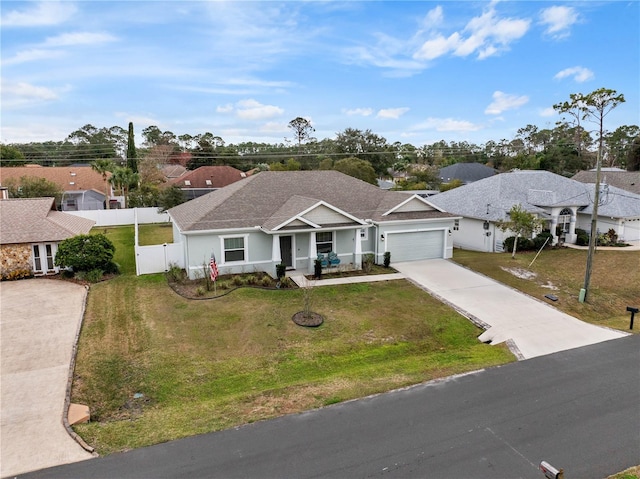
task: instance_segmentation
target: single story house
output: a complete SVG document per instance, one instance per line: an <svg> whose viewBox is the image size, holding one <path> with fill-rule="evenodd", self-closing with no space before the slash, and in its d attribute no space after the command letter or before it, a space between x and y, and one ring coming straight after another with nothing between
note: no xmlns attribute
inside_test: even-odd
<svg viewBox="0 0 640 479"><path fill-rule="evenodd" d="M248 175L242 171L230 166L203 166L191 171L187 171L178 177L169 180L169 184L179 187L184 193L186 198L189 200L196 198L246 178Z"/></svg>
<svg viewBox="0 0 640 479"><path fill-rule="evenodd" d="M443 210L462 217L453 227L453 246L466 249L489 252L502 252L504 239L514 234L501 231L497 226L497 221L507 221L509 209L518 204L546 222L545 229L549 229L553 236L554 245L562 238L566 243L576 243L576 227L590 231L595 185L581 183L547 171L516 171L493 176L429 197L427 201ZM603 233L613 227L621 240L630 241L640 240L640 196L611 187L607 188L603 186L597 221L599 231Z"/></svg>
<svg viewBox="0 0 640 479"><path fill-rule="evenodd" d="M39 165L29 165L21 167L0 167L0 185L7 186L7 181L19 183L21 177L30 177L43 178L56 184L63 192L60 207L61 211L105 210L105 194L107 191L111 202L118 200L108 179L112 173L107 173L107 182L103 179L102 175L95 171L88 165L79 165L59 167L46 167Z"/></svg>
<svg viewBox="0 0 640 479"><path fill-rule="evenodd" d="M173 241L183 245L185 267L191 279L200 275L214 253L221 274L262 271L275 275L277 265L283 263L290 269L298 270L306 274L313 272L314 262L319 254L339 259L340 267L360 269L363 255L372 253L378 263L382 262L385 252L391 252L391 263L431 258L451 258L453 246L451 232L456 217L430 204L419 196L384 190L360 180L336 171L292 171L276 172L264 171L168 210L174 226Z"/></svg>
<svg viewBox="0 0 640 479"><path fill-rule="evenodd" d="M498 172L497 170L480 163L469 162L471 163L457 163L444 167L439 170L439 177L442 183L447 184L454 180L459 180L464 184L466 184L496 175Z"/></svg>
<svg viewBox="0 0 640 479"><path fill-rule="evenodd" d="M0 199L0 276L4 278L9 274L16 272L30 272L35 275L55 274L59 272L59 268L55 266L54 262L59 242L65 239L81 234L87 234L94 225L94 221L56 210L54 198L29 198L25 199Z"/></svg>

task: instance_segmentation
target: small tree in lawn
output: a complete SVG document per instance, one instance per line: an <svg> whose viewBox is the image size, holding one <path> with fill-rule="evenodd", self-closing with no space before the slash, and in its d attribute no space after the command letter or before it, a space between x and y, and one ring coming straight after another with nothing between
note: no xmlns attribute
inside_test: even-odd
<svg viewBox="0 0 640 479"><path fill-rule="evenodd" d="M518 239L520 237L530 237L532 233L542 226L542 220L538 219L535 215L524 210L520 203L512 206L509 212L510 221L498 221L496 224L500 230L504 232L509 230L515 233L515 237L512 255L512 258L515 258Z"/></svg>
<svg viewBox="0 0 640 479"><path fill-rule="evenodd" d="M59 245L55 260L56 265L62 267L72 268L74 272L85 272L95 270L101 270L105 272L116 272L118 268L113 259L115 247L111 241L103 234L97 234L95 235L78 235L62 241Z"/></svg>

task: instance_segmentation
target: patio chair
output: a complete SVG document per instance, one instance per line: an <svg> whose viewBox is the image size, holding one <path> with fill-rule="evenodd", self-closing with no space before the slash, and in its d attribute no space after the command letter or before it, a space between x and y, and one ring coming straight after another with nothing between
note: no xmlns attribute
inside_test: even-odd
<svg viewBox="0 0 640 479"><path fill-rule="evenodd" d="M328 258L329 266L332 267L338 266L340 264L340 260L335 252L331 252L328 254Z"/></svg>
<svg viewBox="0 0 640 479"><path fill-rule="evenodd" d="M329 261L327 257L324 254L320 253L317 255L317 259L320 260L321 264L322 267L325 268L329 266Z"/></svg>

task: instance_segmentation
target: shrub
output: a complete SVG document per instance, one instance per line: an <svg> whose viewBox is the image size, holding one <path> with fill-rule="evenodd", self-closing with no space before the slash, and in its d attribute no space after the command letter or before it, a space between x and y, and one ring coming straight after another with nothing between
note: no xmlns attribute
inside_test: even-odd
<svg viewBox="0 0 640 479"><path fill-rule="evenodd" d="M575 232L577 236L576 243L577 245L584 246L588 246L589 242L589 235L586 230L582 229L575 229Z"/></svg>
<svg viewBox="0 0 640 479"><path fill-rule="evenodd" d="M279 263L281 264L276 265L276 270L277 278L280 279L286 276L286 265L283 263Z"/></svg>
<svg viewBox="0 0 640 479"><path fill-rule="evenodd" d="M264 287L270 287L273 285L273 281L272 280L268 275L264 275L260 280L260 282L259 284Z"/></svg>
<svg viewBox="0 0 640 479"><path fill-rule="evenodd" d="M533 240L535 250L539 250L544 244L546 249L552 246L552 239L553 237L550 232L542 232L536 236ZM545 244L546 241L546 246Z"/></svg>
<svg viewBox="0 0 640 479"><path fill-rule="evenodd" d="M318 279L322 278L322 264L321 260L315 258L314 263L314 277Z"/></svg>
<svg viewBox="0 0 640 479"><path fill-rule="evenodd" d="M185 281L187 276L186 271L174 263L170 263L169 270L165 273L169 281L172 282L181 284Z"/></svg>
<svg viewBox="0 0 640 479"><path fill-rule="evenodd" d="M91 283L96 283L100 281L102 279L103 275L103 271L99 269L94 269L85 273L85 279Z"/></svg>
<svg viewBox="0 0 640 479"><path fill-rule="evenodd" d="M367 273L371 272L372 269L375 262L375 257L374 255L369 253L370 254L366 254L363 256L362 265L362 269Z"/></svg>
<svg viewBox="0 0 640 479"><path fill-rule="evenodd" d="M205 292L206 291L204 287L200 286L195 291L196 296L200 297L204 296Z"/></svg>
<svg viewBox="0 0 640 479"><path fill-rule="evenodd" d="M383 264L385 268L388 268L390 264L390 261L391 253L388 251L384 253L384 257Z"/></svg>
<svg viewBox="0 0 640 479"><path fill-rule="evenodd" d="M533 240L522 237L518 237L517 251L528 251L534 249L534 244ZM509 252L513 252L513 245L516 237L512 236L505 239L503 243L503 247L505 251Z"/></svg>
<svg viewBox="0 0 640 479"><path fill-rule="evenodd" d="M279 282L279 287L282 288L287 288L292 287L292 280L288 277L283 277Z"/></svg>
<svg viewBox="0 0 640 479"><path fill-rule="evenodd" d="M256 285L258 282L258 278L254 275L247 275L245 278L246 284L251 285Z"/></svg>
<svg viewBox="0 0 640 479"><path fill-rule="evenodd" d="M233 285L238 286L243 286L245 285L245 281L243 277L239 275L234 275L231 281Z"/></svg>
<svg viewBox="0 0 640 479"><path fill-rule="evenodd" d="M78 235L60 242L55 260L56 265L62 267L69 267L78 272L85 272L97 269L106 270L112 267L112 263L115 247L111 241L103 234L98 234L94 235Z"/></svg>

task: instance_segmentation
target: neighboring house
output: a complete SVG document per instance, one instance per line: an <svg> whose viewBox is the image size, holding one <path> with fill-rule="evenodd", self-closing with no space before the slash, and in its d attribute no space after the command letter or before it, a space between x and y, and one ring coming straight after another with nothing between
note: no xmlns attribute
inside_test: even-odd
<svg viewBox="0 0 640 479"><path fill-rule="evenodd" d="M601 182L636 194L640 194L640 171L627 171L614 168L602 168L601 173ZM595 184L596 180L596 170L591 170L589 171L580 171L571 178L584 183L591 183Z"/></svg>
<svg viewBox="0 0 640 479"><path fill-rule="evenodd" d="M486 252L499 252L503 250L503 242L506 237L513 236L511 232L501 232L495 222L508 220L508 213L513 206L519 204L525 209L545 221L545 226L554 236L554 245L562 238L566 243L576 243L576 227L590 231L591 213L595 187L545 171L515 171L486 178L428 198L429 202L443 210L462 217L453 228L453 242L455 247ZM598 217L598 230L602 233L613 227L621 240L630 241L640 240L640 196L611 187L607 193L604 189Z"/></svg>
<svg viewBox="0 0 640 479"><path fill-rule="evenodd" d="M96 222L90 220L62 212L56 211L54 198L29 198L27 199L0 199L0 275L4 277L13 272L29 271L35 275L55 274L60 270L54 264L58 243L63 240L81 234L87 234Z"/></svg>
<svg viewBox="0 0 640 479"><path fill-rule="evenodd" d="M185 196L188 200L199 197L218 189L222 188L248 177L245 173L237 169L230 166L202 166L193 171L189 171L180 176L169 181L170 184L178 187L184 192Z"/></svg>
<svg viewBox="0 0 640 479"><path fill-rule="evenodd" d="M452 254L451 230L456 218L427 203L422 197L384 190L343 173L330 171L263 172L168 210L174 225L174 243L182 243L184 252L184 262L190 278L200 276L214 253L221 274L244 272L263 271L275 276L276 265L283 263L290 269L296 269L306 274L312 272L318 254L336 253L342 267L360 270L363 254L374 254L377 262L381 264L385 252L390 251L392 262L408 261L431 258L450 258Z"/></svg>
<svg viewBox="0 0 640 479"><path fill-rule="evenodd" d="M6 186L7 180L11 179L18 183L22 177L30 177L43 178L56 184L63 192L60 207L64 211L100 210L105 208L105 191L109 191L110 201L116 198L113 194L113 189L108 180L112 173L108 173L106 183L101 175L92 169L89 165L81 166L57 167L45 167L38 165L29 165L22 167L0 167L0 185Z"/></svg>
<svg viewBox="0 0 640 479"><path fill-rule="evenodd" d="M170 182L175 179L185 174L188 170L183 166L179 164L167 164L162 167L161 170L168 182Z"/></svg>
<svg viewBox="0 0 640 479"><path fill-rule="evenodd" d="M442 183L447 184L454 180L460 180L463 184L467 184L496 175L499 172L493 168L488 167L480 163L458 163L439 169L439 177Z"/></svg>

